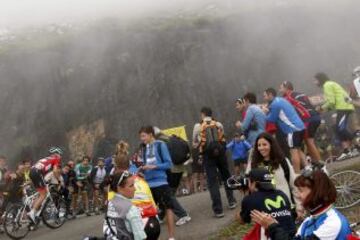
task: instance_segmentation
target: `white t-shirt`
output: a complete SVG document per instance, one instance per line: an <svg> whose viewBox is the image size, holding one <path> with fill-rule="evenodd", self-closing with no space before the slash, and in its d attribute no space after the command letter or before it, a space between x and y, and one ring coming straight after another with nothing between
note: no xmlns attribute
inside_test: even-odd
<svg viewBox="0 0 360 240"><path fill-rule="evenodd" d="M356 91L358 97L360 97L360 77L357 78L353 81L354 87Z"/></svg>
<svg viewBox="0 0 360 240"><path fill-rule="evenodd" d="M96 173L94 181L97 184L101 184L104 180L106 176L106 172L105 168L102 168L102 169L98 167Z"/></svg>

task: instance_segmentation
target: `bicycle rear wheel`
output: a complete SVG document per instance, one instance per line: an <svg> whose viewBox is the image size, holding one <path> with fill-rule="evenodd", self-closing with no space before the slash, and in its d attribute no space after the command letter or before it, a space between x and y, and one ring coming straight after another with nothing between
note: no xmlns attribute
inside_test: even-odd
<svg viewBox="0 0 360 240"><path fill-rule="evenodd" d="M12 239L20 239L25 238L29 231L29 227L31 222L28 218L27 213L27 211L25 211L25 206L21 204L12 204L6 211L4 221L4 229L6 234Z"/></svg>
<svg viewBox="0 0 360 240"><path fill-rule="evenodd" d="M337 192L337 199L335 205L336 209L344 209L352 207L360 203L360 172L349 170L345 171L343 171L336 173L331 176L330 177L333 182L335 185Z"/></svg>
<svg viewBox="0 0 360 240"><path fill-rule="evenodd" d="M47 200L44 207L42 214L42 219L45 225L50 228L55 229L60 227L65 223L66 219L66 212L67 210L65 201L61 198L56 199L52 200Z"/></svg>

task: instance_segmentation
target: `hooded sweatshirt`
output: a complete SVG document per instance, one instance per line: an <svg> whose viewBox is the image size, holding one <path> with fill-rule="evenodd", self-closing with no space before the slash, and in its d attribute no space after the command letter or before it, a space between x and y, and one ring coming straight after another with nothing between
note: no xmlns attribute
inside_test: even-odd
<svg viewBox="0 0 360 240"><path fill-rule="evenodd" d="M167 176L166 171L172 168L173 165L169 151L165 143L156 139L154 142L143 147L141 156L144 165L155 165L158 167L153 170L148 170L144 171L145 179L151 188L159 187L164 185L168 185ZM137 172L137 168L133 163L130 167L130 172Z"/></svg>

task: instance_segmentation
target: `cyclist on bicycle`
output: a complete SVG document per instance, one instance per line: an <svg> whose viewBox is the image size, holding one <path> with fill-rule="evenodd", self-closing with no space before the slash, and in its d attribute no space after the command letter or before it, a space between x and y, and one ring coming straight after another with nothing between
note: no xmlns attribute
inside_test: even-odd
<svg viewBox="0 0 360 240"><path fill-rule="evenodd" d="M63 152L60 148L56 147L51 147L49 150L49 156L45 158L41 159L31 168L30 173L30 178L39 195L37 199L35 199L33 206L31 210L28 214L29 217L34 223L38 215L38 211L46 197L47 191L46 185L43 177L51 171L61 171L61 156Z"/></svg>

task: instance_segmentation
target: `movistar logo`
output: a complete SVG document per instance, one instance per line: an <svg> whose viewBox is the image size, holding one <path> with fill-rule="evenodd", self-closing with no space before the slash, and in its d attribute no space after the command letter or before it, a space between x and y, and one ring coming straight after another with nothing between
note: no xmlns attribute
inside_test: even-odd
<svg viewBox="0 0 360 240"><path fill-rule="evenodd" d="M270 212L272 208L278 209L282 207L282 206L286 206L286 203L283 197L281 196L277 196L275 201L271 199L265 199L265 206Z"/></svg>

